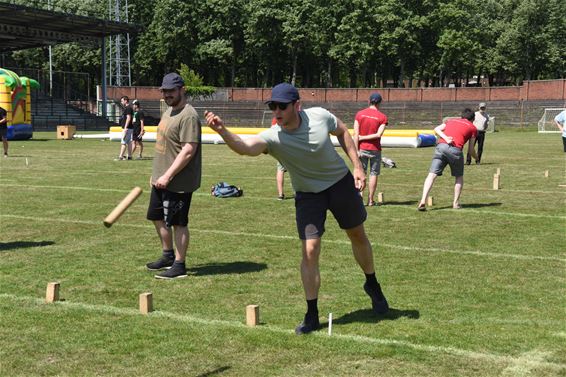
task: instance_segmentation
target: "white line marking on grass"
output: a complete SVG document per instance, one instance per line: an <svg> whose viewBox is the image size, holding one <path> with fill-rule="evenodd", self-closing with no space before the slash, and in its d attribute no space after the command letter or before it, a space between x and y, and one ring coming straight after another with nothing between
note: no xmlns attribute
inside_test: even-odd
<svg viewBox="0 0 566 377"><path fill-rule="evenodd" d="M52 189L75 190L85 191L112 192L120 192L127 193L131 191L131 189L116 189L94 188L90 187L70 186L62 186L40 185L31 185L9 184L0 184L0 187L17 187L21 189L34 189L38 188L45 189ZM249 197L245 195L239 198L242 200L250 199L255 200L269 200L275 202L276 198L275 196L271 197ZM193 195L202 196L211 196L210 193L202 192L194 192ZM151 191L149 187L143 189L150 192Z"/></svg>
<svg viewBox="0 0 566 377"><path fill-rule="evenodd" d="M410 348L419 351L436 354L440 353L453 355L465 358L483 360L499 364L509 364L508 369L517 370L525 370L535 368L544 368L559 371L566 370L566 364L562 364L543 361L548 354L538 353L534 354L529 353L516 357L491 353L471 351L452 347L436 346L412 343L395 339L371 338L366 336L339 334L334 333L331 338L334 342L338 340L383 346ZM296 336L293 330L266 325L250 328L246 326L243 322L205 319L194 316L160 311L155 311L142 318L149 320L153 317L162 317L181 322L196 323L200 325L224 327L244 330L273 332L292 336ZM1 293L0 298L29 303L42 307L46 305L60 306L66 309L83 310L111 314L137 316L141 316L138 309L116 307L108 305L99 305L62 301L51 304L45 304L45 300L40 298ZM329 339L328 335L321 332L315 332L310 335Z"/></svg>
<svg viewBox="0 0 566 377"><path fill-rule="evenodd" d="M0 183L0 187L16 187L22 189L33 189L37 188L48 189L56 189L75 190L88 191L111 192L130 192L132 189L112 189L98 188L74 186L62 186L40 185L30 185L10 184ZM452 211L452 213L459 214L466 214L470 212L481 214L491 214L501 216L534 217L535 218L560 219L566 219L566 216L519 213L482 210L466 209L465 203L463 210L457 211ZM275 201L273 197L263 197L255 196L251 197L243 195L240 199L249 200L264 200ZM394 207L406 209L413 211L416 209L413 206L386 204L386 207ZM192 195L203 196L210 196L210 194L205 192L196 192Z"/></svg>
<svg viewBox="0 0 566 377"><path fill-rule="evenodd" d="M521 355L516 359L521 362L519 362L511 365L501 372L501 376L519 377L524 376L530 376L532 369L537 366L538 362L542 362L553 354L552 353L541 351L534 350Z"/></svg>
<svg viewBox="0 0 566 377"><path fill-rule="evenodd" d="M544 260L557 261L566 263L566 258L531 255L510 254L486 252L475 250L458 250L435 248L426 248L383 243L376 243L376 247L382 247L407 251L424 252L432 252L458 254L462 254L501 258L507 258L523 260ZM191 228L191 232L197 232L213 234L219 234L238 237L242 236L254 238L261 238L280 239L298 241L298 237L294 236L266 234L267 233L258 233L227 231L214 229L207 229ZM12 215L0 214L0 217L34 221L47 222L72 223L79 224L100 226L102 221L98 222L82 220L69 220L58 218L46 218ZM117 226L134 228L153 229L152 224L128 224L120 223L113 226ZM337 244L350 245L350 242L346 240L336 240L324 239L322 243L332 243Z"/></svg>
<svg viewBox="0 0 566 377"><path fill-rule="evenodd" d="M466 205L463 205L463 212L471 212L481 214L490 214L504 216L530 217L538 218L559 219L566 219L566 216L552 215L529 214L523 213L519 213L505 212L485 210L466 209Z"/></svg>

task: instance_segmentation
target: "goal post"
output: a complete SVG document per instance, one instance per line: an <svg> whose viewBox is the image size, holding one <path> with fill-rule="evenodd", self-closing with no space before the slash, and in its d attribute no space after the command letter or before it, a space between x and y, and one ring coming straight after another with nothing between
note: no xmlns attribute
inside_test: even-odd
<svg viewBox="0 0 566 377"><path fill-rule="evenodd" d="M566 109L564 108L545 108L543 114L541 118L538 122L538 133L558 133L560 132L554 123L554 118L560 113Z"/></svg>

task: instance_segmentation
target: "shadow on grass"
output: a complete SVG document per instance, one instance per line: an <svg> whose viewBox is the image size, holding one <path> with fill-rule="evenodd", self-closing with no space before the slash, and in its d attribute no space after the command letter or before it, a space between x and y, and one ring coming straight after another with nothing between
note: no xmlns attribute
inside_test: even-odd
<svg viewBox="0 0 566 377"><path fill-rule="evenodd" d="M341 317L335 319L333 322L337 324L344 324L356 322L375 323L386 320L396 320L400 318L405 317L411 319L417 319L421 316L418 310L402 310L398 309L390 308L387 314L381 315L375 315L371 309L363 309L359 310L346 314Z"/></svg>
<svg viewBox="0 0 566 377"><path fill-rule="evenodd" d="M214 370L200 374L196 377L205 377L218 375L230 369L230 366L224 366Z"/></svg>
<svg viewBox="0 0 566 377"><path fill-rule="evenodd" d="M495 207L500 206L503 204L499 202L494 202L496 203L482 203L462 204L460 209L464 209L468 208L469 209L487 207ZM427 210L444 210L448 209L453 210L452 206L443 206L445 207L440 207L429 209Z"/></svg>
<svg viewBox="0 0 566 377"><path fill-rule="evenodd" d="M379 206L396 205L408 205L415 206L417 205L419 201L417 200L410 200L406 201L387 201L383 204Z"/></svg>
<svg viewBox="0 0 566 377"><path fill-rule="evenodd" d="M35 247L40 247L52 245L56 242L50 241L16 241L14 242L0 242L0 251L3 251L15 249Z"/></svg>
<svg viewBox="0 0 566 377"><path fill-rule="evenodd" d="M241 274L246 273L257 272L266 269L267 265L263 263L244 262L240 262L220 263L214 263L199 265L189 268L187 268L187 273L198 276L214 275L223 274Z"/></svg>

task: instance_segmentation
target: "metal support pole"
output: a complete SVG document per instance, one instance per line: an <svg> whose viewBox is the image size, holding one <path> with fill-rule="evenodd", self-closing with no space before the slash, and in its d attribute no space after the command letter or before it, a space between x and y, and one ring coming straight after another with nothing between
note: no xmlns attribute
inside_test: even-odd
<svg viewBox="0 0 566 377"><path fill-rule="evenodd" d="M101 92L102 104L102 117L106 119L107 117L107 98L106 77L107 73L106 72L106 45L104 36L101 40L101 63L102 61L101 68L102 69L101 76L101 88L102 94Z"/></svg>

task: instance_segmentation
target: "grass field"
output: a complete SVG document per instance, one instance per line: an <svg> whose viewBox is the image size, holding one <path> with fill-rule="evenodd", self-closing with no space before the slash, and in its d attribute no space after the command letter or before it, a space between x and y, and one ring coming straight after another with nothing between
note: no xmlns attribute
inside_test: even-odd
<svg viewBox="0 0 566 377"><path fill-rule="evenodd" d="M362 288L364 277L354 261L346 238L330 215L321 258L322 285L319 302L321 318L334 313L333 336L324 329L310 336L294 336L293 329L302 318L305 307L299 272L300 246L294 226L294 200L276 201L275 162L268 156L242 158L221 145L203 145L203 185L193 198L187 280L159 281L143 266L160 255L158 240L152 225L145 218L152 160L114 162L120 144L96 140L54 141L55 133L35 133L35 140L10 143L10 157L0 162L0 376L409 376L566 376L566 214L565 161L559 134L540 135L532 131L506 131L487 135L483 165L466 167L461 210L451 210L453 181L448 174L438 179L432 193L435 208L422 214L415 210L433 149L385 149L384 154L397 162L398 169L383 169L378 189L384 193L386 205L370 208L366 226L375 251L377 273L392 308L388 316L374 317ZM104 228L101 221L134 185L145 189L141 197L111 229ZM244 187L242 198L218 199L209 196L209 186L221 180ZM138 313L138 294L152 291L156 311L146 316ZM245 327L245 306L260 304L261 326ZM62 302L44 304L47 282L60 281ZM495 169L501 168L501 191L491 190ZM154 144L146 144L149 158ZM287 178L286 194L292 192Z"/></svg>

